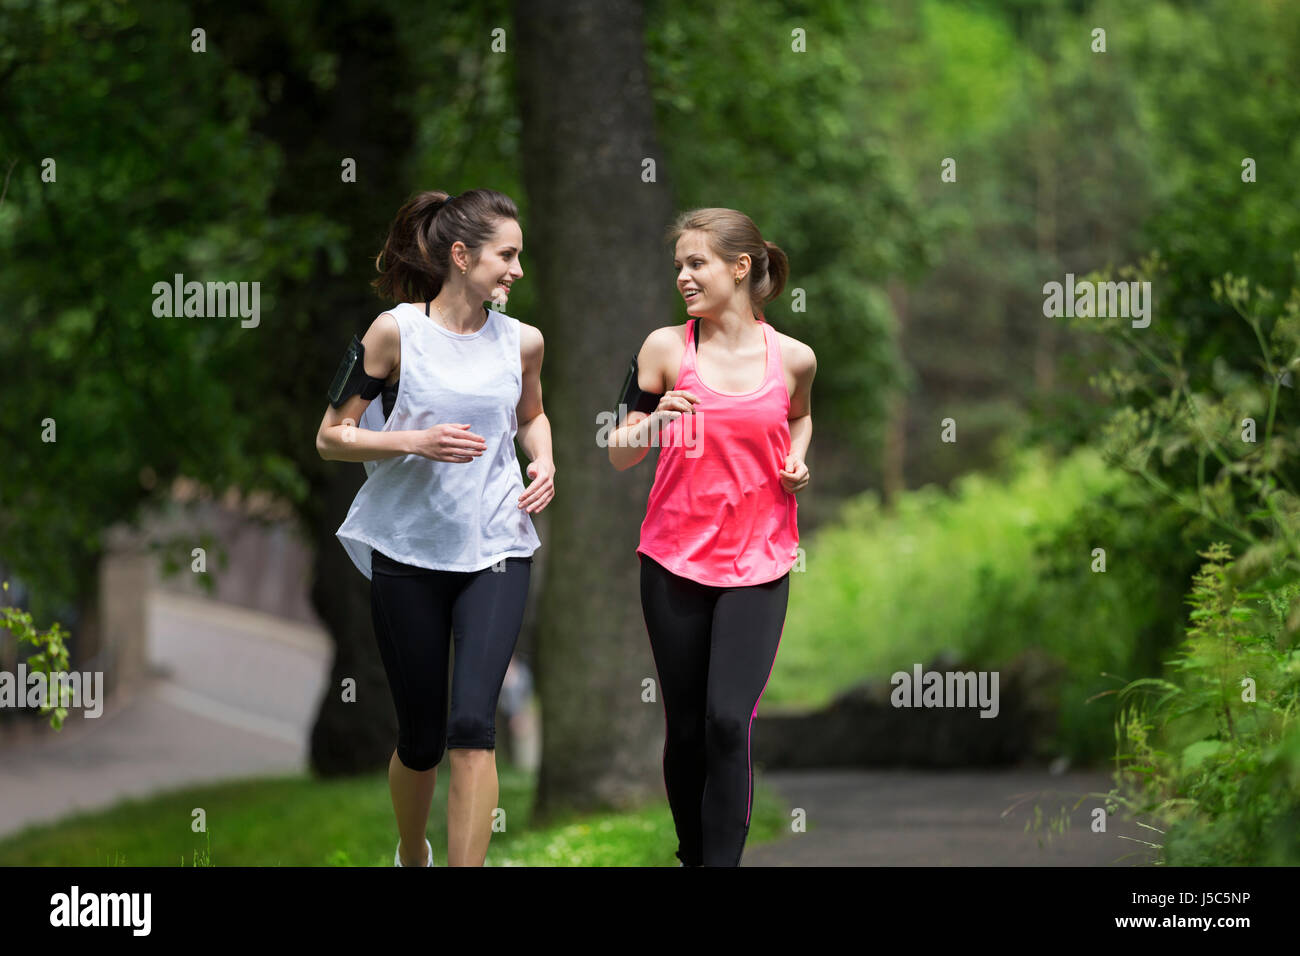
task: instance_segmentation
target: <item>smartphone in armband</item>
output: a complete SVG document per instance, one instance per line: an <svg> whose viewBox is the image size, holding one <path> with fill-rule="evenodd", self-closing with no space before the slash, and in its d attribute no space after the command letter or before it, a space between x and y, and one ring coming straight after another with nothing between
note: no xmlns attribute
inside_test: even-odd
<svg viewBox="0 0 1300 956"><path fill-rule="evenodd" d="M619 406L625 407L627 412L638 411L648 415L654 411L663 395L645 391L639 388L639 373L637 359L634 355L629 363L627 372L620 393ZM620 417L617 422L620 426L624 423L624 419Z"/></svg>

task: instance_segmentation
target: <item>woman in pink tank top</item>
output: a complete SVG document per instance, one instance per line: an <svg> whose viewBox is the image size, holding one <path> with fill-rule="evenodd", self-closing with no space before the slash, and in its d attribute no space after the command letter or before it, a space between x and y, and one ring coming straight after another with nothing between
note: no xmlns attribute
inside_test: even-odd
<svg viewBox="0 0 1300 956"><path fill-rule="evenodd" d="M775 660L787 609L790 571L797 559L796 495L810 480L804 460L811 437L810 391L817 364L811 348L777 332L764 320L761 307L782 292L789 271L785 253L762 237L752 219L732 209L705 208L680 215L670 231L678 286L690 317L685 325L660 328L647 337L637 359L637 386L659 400L650 414L634 410L610 438L610 460L621 471L641 461L653 443L661 448L639 540L642 606L665 708L664 780L678 838L677 856L683 865L738 866L749 827L753 788L752 759L753 722Z"/></svg>

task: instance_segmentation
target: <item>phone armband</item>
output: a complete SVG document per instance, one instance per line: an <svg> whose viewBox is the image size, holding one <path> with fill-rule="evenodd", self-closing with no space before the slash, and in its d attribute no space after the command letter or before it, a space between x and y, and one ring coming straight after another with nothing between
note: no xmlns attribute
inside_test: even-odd
<svg viewBox="0 0 1300 956"><path fill-rule="evenodd" d="M655 393L642 390L639 386L639 376L637 359L634 355L629 364L619 399L619 423L622 424L622 412L638 411L648 415L654 411L662 397L662 393Z"/></svg>
<svg viewBox="0 0 1300 956"><path fill-rule="evenodd" d="M364 345L355 332L328 391L327 397L333 407L337 409L351 396L357 394L368 400L372 400L383 390L384 380L367 374L364 369Z"/></svg>

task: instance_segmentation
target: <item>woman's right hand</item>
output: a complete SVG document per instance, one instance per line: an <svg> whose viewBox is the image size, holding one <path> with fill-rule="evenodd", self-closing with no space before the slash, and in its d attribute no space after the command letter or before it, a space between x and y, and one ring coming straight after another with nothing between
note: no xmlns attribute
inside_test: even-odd
<svg viewBox="0 0 1300 956"><path fill-rule="evenodd" d="M650 417L657 418L660 426L676 419L687 413L694 414L693 404L700 400L690 392L683 390L669 390L661 398L657 407Z"/></svg>
<svg viewBox="0 0 1300 956"><path fill-rule="evenodd" d="M435 461L462 463L471 461L481 455L486 449L486 439L470 431L470 424L450 423L432 426L426 429L416 430L413 453L417 454Z"/></svg>

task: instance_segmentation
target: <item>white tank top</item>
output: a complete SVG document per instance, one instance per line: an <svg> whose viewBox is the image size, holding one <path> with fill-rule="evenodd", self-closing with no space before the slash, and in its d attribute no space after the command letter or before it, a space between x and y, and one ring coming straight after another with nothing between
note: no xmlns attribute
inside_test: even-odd
<svg viewBox="0 0 1300 956"><path fill-rule="evenodd" d="M380 398L370 401L358 426L380 431L424 429L437 424L470 423L470 430L486 439L486 451L469 462L439 462L414 454L363 462L368 475L336 534L355 565L367 578L371 578L371 551L377 550L402 563L438 570L478 571L508 556L529 556L541 545L529 515L516 504L525 487L513 445L517 429L516 407L522 392L519 321L485 307L488 319L479 331L464 335L451 332L413 305L403 302L389 312L399 324L401 342L398 391L391 413L385 421Z"/></svg>

